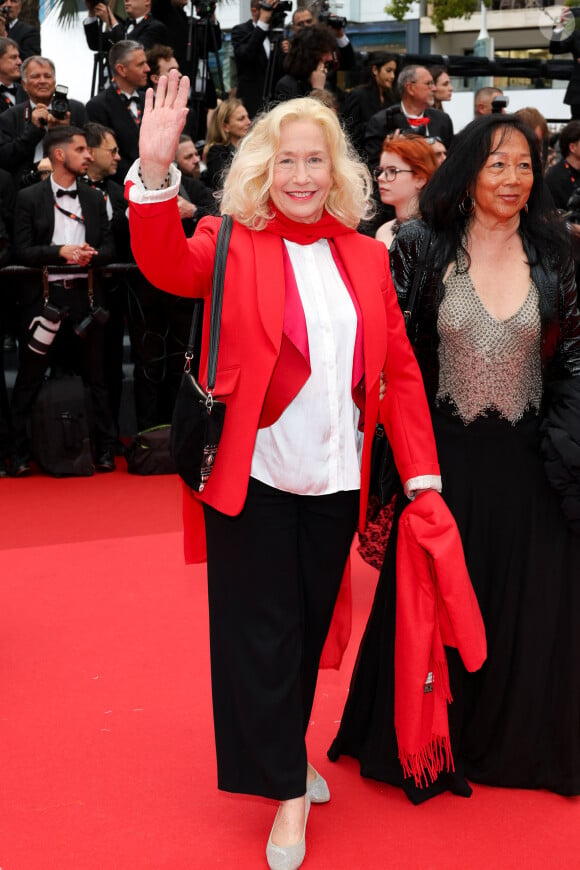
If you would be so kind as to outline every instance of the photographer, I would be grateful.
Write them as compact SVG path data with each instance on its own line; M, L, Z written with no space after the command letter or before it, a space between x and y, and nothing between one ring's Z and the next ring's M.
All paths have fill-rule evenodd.
M275 97L276 101L285 101L296 97L308 95L313 89L325 88L329 71L336 65L336 39L332 30L324 24L315 24L310 27L306 27L300 30L292 40L290 50L284 63L286 73L280 80L276 88Z
M355 62L355 56L354 49L345 31L348 20L329 11L329 2L322 2L322 10L316 20L312 12L307 6L296 10L293 15L291 29L294 36L303 28L310 27L317 22L331 27L337 40L337 51L338 69L343 71L353 69ZM335 91L335 81L330 89Z
M18 187L22 186L23 178L33 171L43 155L42 142L47 131L59 126L67 126L71 124L81 126L88 120L84 104L67 98L67 88L57 87L54 64L50 59L38 56L26 58L21 67L22 85L28 97L26 102L18 104L4 112L0 117L0 167L11 172Z
M284 73L284 58L289 48L288 40L283 39L284 12L289 11L287 2L281 5L278 0L274 0L271 4L261 3L257 0L251 0L251 19L232 28L231 40L237 69L237 97L242 101L248 112L250 119L254 117L272 97L277 83Z
M41 55L40 31L34 27L18 19L22 8L21 0L5 0L0 7L0 37L8 36L18 45L21 59L25 59L34 55Z
M129 39L140 42L145 48L149 48L156 44L172 44L165 25L155 19L151 14L151 0L125 0L125 7L128 17L123 20L117 19L111 9L108 2L101 2L94 5L86 0L89 16L84 22L85 35L89 48L94 51L106 51L114 44L120 41ZM101 33L101 22L105 29Z
M114 256L114 247L104 198L101 192L76 181L87 172L91 157L83 131L75 127L56 127L46 134L44 154L50 158L53 169L52 177L19 192L16 205L14 237L14 260L20 264L33 267L70 265L81 270L48 275L48 297L43 299L43 281L38 275L22 279L18 300L20 318L19 367L12 398L12 417L15 451L11 459L11 473L15 476L26 475L30 469L27 433L27 421L49 365L66 350L65 364L74 370L79 370L90 389L94 413L96 448L96 467L103 472L115 469L114 454L115 435L104 377L104 325L109 315L99 302L100 290L95 286L95 306L91 305L87 274L88 267L110 262Z

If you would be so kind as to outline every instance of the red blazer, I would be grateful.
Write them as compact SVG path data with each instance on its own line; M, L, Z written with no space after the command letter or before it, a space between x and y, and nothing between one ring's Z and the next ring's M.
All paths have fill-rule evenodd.
M256 435L264 400L281 345L285 294L282 238L271 233L253 231L234 221L226 268L215 396L227 402L224 428L212 475L202 494L187 492L185 501L186 539L189 512L203 501L227 515L238 515L245 502ZM364 432L359 525L364 525L369 485L371 443L378 418L384 423L403 482L420 475L439 475L439 469L434 439L421 375L407 337L390 274L387 249L382 243L353 232L335 237L334 241L356 295L362 315L365 377L363 387L354 398L361 407ZM209 297L217 235L221 219L210 217L202 219L193 238L185 239L175 199L168 202L144 205L130 203L130 223L133 252L140 269L156 287L181 296ZM202 384L206 384L209 325L209 305L205 306L200 374ZM379 412L379 381L381 370L386 375L387 391ZM201 540L187 554L192 562L202 555ZM201 511L193 511L197 522Z

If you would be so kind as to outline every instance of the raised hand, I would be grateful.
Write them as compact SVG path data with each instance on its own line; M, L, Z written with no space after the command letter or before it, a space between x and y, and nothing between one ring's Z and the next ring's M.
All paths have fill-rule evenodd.
M139 147L142 179L146 187L153 189L161 187L168 172L169 166L174 159L182 130L185 124L188 112L187 103L190 85L188 76L180 77L178 70L171 70L168 77L161 75L155 96L151 87L146 93L144 110L141 121Z

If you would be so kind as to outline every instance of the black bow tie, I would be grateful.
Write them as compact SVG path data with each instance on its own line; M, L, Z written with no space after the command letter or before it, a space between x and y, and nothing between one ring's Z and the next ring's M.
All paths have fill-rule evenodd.
M107 180L105 179L97 180L93 180L87 175L83 177L83 180L93 188L97 188L106 191L107 187Z
M16 91L17 89L16 85L9 86L3 85L5 84L0 83L0 93L8 93L14 96L16 95Z
M56 192L56 197L59 198L67 196L75 198L78 196L78 189L71 190L59 189Z
M138 95L134 95L130 97L124 95L126 103L129 105L134 102L138 107L140 104L140 99Z
M132 18L127 18L126 21L127 28L131 26L136 26L136 19Z

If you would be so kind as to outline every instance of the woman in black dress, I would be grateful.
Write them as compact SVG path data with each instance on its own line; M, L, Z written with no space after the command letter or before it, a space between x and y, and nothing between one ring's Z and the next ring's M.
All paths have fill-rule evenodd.
M513 116L494 115L471 122L455 139L448 156L419 199L423 220L409 221L400 228L391 251L391 270L403 308L419 260L423 273L411 331L431 407L443 479L443 496L458 522L471 578L486 626L488 659L478 673L467 674L453 649L447 651L453 701L448 710L455 771L444 773L423 790L402 776L393 724L394 686L393 662L396 588L396 522L391 535L372 610L359 653L340 730L330 750L331 760L345 753L360 759L361 774L401 786L415 804L446 789L467 796L472 792L467 780L498 786L547 789L566 795L580 794L580 482L573 458L580 450L580 320L574 274L565 231L545 193L537 144L529 129ZM428 254L421 256L424 236L430 231ZM547 471L562 491L558 494L548 481Z
M382 51L371 52L361 72L361 84L351 90L346 99L342 112L347 130L353 143L359 152L363 154L364 137L366 125L370 118L382 108L387 108L398 100L394 87L398 71L398 60L397 55Z

